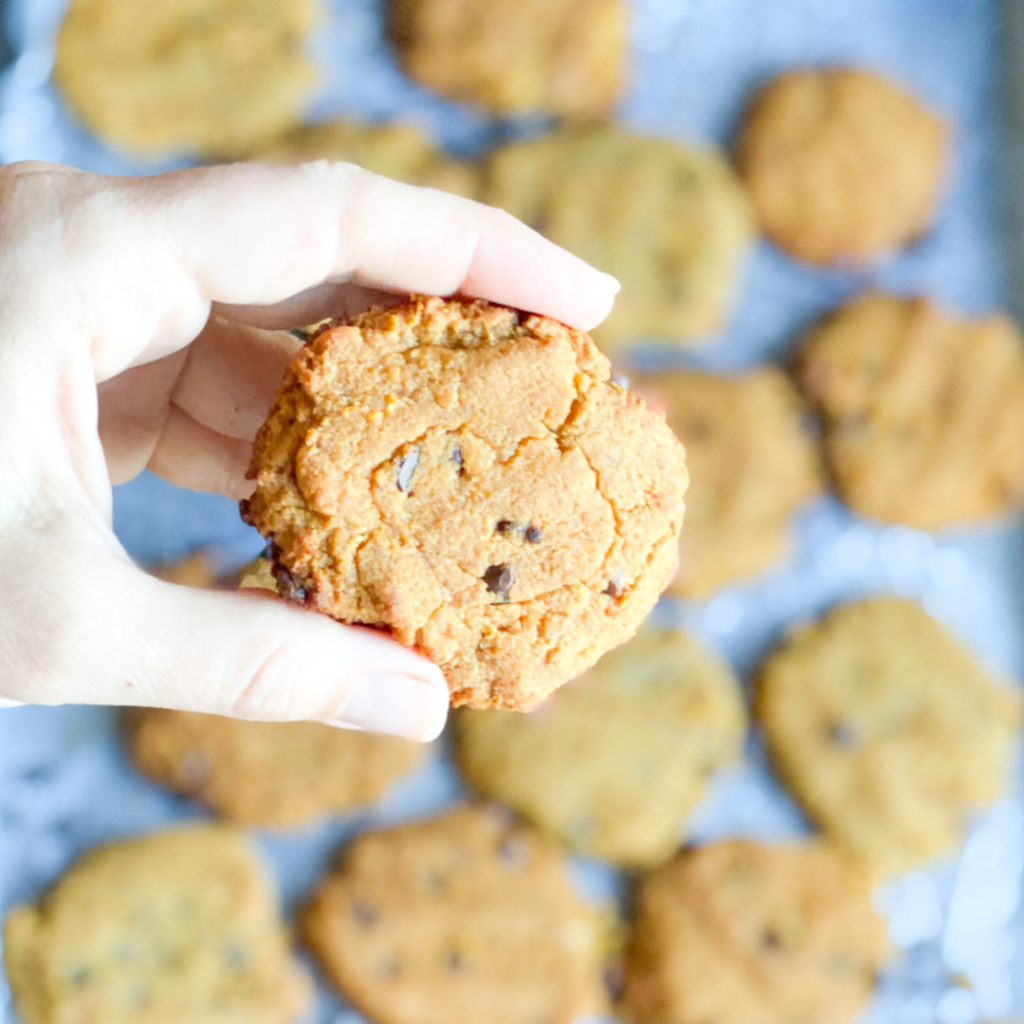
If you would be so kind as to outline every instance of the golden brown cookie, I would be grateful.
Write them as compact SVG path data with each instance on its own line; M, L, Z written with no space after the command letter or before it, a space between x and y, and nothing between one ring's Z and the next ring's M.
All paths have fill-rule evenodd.
M605 1001L602 978L602 931L597 913L574 893L565 861L555 845L516 823L497 808L462 806L433 819L363 834L354 840L333 872L323 881L301 918L302 933L332 983L359 1011L378 1024L540 1024L568 1024L580 1014L600 1011Z
M628 34L627 8L623 0L391 0L388 15L389 31L404 70L419 83L452 99L476 103L499 115L544 111L583 118L601 118L610 114L622 91Z
M867 264L923 235L931 225L945 182L950 133L944 121L895 84L869 72L846 69L814 69L786 73L772 80L759 92L745 118L737 143L737 162L752 197L762 227L768 237L788 253L815 264Z
M630 641L602 658L594 667L527 716L503 711L464 711L457 720L456 760L469 782L487 796L508 804L540 828L579 852L610 860L628 867L643 867L663 860L679 846L685 822L703 796L711 773L739 756L746 730L746 716L740 684L730 666L685 634L646 627Z
M251 472L257 485L242 514L272 541L281 594L342 621L387 627L401 643L419 648L446 672L454 705L531 707L633 633L673 574L687 478L682 448L664 423L639 398L610 381L610 366L586 335L550 320L483 303L420 298L390 311L375 310L321 333L298 353L256 442Z
M626 953L622 1007L625 1019L638 1024L813 1024L849 1024L874 989L876 971L888 952L885 924L871 910L869 880L843 855L821 842L772 846L732 840L688 850L642 879Z
M999 684L919 605L899 598L881 597L836 607L822 619L797 630L763 665L757 687L756 708L774 765L795 796L830 837L887 876L951 851L962 838L970 813L997 800L1006 785L1022 714L1018 694Z
M479 191L478 173L474 164L445 157L419 129L407 123L372 124L349 121L331 121L304 125L250 156L254 159L275 163L295 163L323 159L354 163L374 173L419 186L437 188L469 198L476 198Z
M163 581L200 589L207 589L216 587L218 583L218 574L210 553L197 551L177 561L158 565L151 570L152 574Z
M667 371L645 378L631 376L631 386L666 410L668 424L684 444L691 481L687 496L687 512L680 540L680 566L668 591L684 598L706 598L722 586L764 571L788 556L791 540L790 520L802 504L821 492L823 485L817 445L806 427L804 405L787 376L774 367L763 367L731 377L695 372Z
M39 906L15 906L4 923L4 961L21 1024L260 1024L293 1024L311 1004L312 987L304 970L291 959L272 881L252 846L237 833L221 826L204 826L182 828L105 845L87 854L61 878Z
M723 156L709 147L682 146L667 140L637 136L615 126L564 131L503 147L492 156L485 171L485 202L504 208L552 240L620 279L623 288L609 317L594 335L604 348L646 337L693 343L724 328L738 285L743 261L753 237L753 217L744 191Z
M843 499L858 512L888 522L935 530L1004 512L1024 501L1024 345L1019 331L1005 315L966 320L925 299L902 299L881 294L867 294L843 307L810 332L798 356L797 373L801 386L824 420L825 450Z
M217 157L238 155L269 140L296 123L317 75L303 48L319 12L314 0L81 0L72 0L57 40L54 80L70 106L90 128L112 144L143 154L159 155L179 150Z
M269 826L298 826L328 813L342 811L375 801L419 763L425 748L420 744L386 736L339 729L311 722L270 723L243 721L212 715L160 709L134 709L126 716L126 734L130 758L138 770L178 793L196 799L225 818L239 823Z

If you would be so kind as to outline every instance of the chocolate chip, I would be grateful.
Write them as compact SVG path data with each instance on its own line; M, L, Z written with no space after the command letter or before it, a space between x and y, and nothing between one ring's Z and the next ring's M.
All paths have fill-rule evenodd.
M779 937L775 931L771 929L766 929L762 934L760 942L763 948L773 950L780 949L782 944Z
M461 953L457 950L450 950L445 959L445 966L448 971L454 973L460 972L467 966Z
M625 591L625 584L624 571L620 569L609 582L603 593L608 596L617 599L623 595Z
M540 528L532 524L527 526L525 533L525 539L528 543L535 544L540 543L542 535Z
M251 503L249 499L242 499L239 503L239 511L241 519L248 525L254 525L252 518Z
M371 904L359 899L355 899L352 903L352 912L359 923L364 927L368 928L375 924L378 919L378 912Z
M275 563L271 570L277 585L279 594L286 600L292 602L304 602L307 596L307 591L300 579L284 566Z
M399 462L397 470L397 488L404 493L409 493L413 476L419 464L420 458L420 451L419 446L414 446Z
M505 519L497 521L495 528L496 532L502 535L507 535L515 531L516 527L515 522Z
M465 472L463 460L463 455L460 446L456 444L453 447L451 455L451 461L457 466L458 470L459 476L463 476Z
M513 582L513 570L508 564L490 565L485 572L483 578L489 592L497 595L505 602L509 601L510 591Z
M828 735L830 740L840 746L845 747L854 747L858 742L858 734L854 727L845 721L840 721L833 724L828 731Z

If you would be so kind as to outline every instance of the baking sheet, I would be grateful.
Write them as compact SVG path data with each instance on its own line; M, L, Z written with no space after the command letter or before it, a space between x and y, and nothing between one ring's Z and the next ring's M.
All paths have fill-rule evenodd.
M890 264L870 274L812 270L761 244L751 260L735 321L721 342L692 358L652 344L636 358L645 367L681 362L727 369L785 357L799 331L818 315L868 284L938 297L967 312L982 312L1023 295L1017 262L1024 250L1021 216L1008 217L997 192L1020 157L1020 144L1004 130L997 101L1001 49L1024 24L1003 28L995 0L634 0L632 87L621 108L621 120L637 129L678 137L727 142L752 86L793 64L849 63L887 71L953 120L957 127L955 171L936 231ZM903 527L881 527L851 515L831 498L812 505L800 519L800 543L792 563L702 604L662 601L659 619L689 627L728 656L745 677L786 626L845 598L883 591L915 596L998 671L1024 680L1024 531L1019 520L932 537ZM954 1024L1024 1014L1024 804L1019 770L1013 794L977 822L961 857L879 889L875 899L903 953L886 973L865 1019L886 1024ZM198 811L131 774L118 749L113 711L69 707L0 710L0 913L18 900L35 899L78 853L99 842L198 815ZM326 77L312 113L411 118L458 153L473 154L510 135L538 130L544 122L498 123L426 93L403 78L381 40L381 4L372 0L333 0L329 25L314 44ZM74 125L48 84L54 32L64 6L60 0L16 0L8 5L7 26L15 60L0 81L0 160L49 159L109 173L142 173L184 163L144 164L109 150ZM141 562L166 561L201 546L211 548L223 568L243 563L260 550L263 542L238 520L234 503L180 491L148 475L115 491L115 528L129 552ZM440 756L368 812L296 832L257 834L277 873L289 908L308 890L340 842L360 828L431 813L462 794L462 786L444 757ZM755 736L740 767L722 777L692 823L698 841L739 834L773 838L805 832L803 817L769 777ZM577 860L581 886L596 894L618 894L620 877L597 863ZM360 1018L323 993L317 1024L355 1024ZM0 1021L15 1021L0 979ZM1007 0L1003 14L1018 18L1022 3Z

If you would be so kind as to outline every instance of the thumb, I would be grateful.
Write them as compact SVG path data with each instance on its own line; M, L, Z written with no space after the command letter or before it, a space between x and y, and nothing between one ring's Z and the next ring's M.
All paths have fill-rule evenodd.
M21 655L21 666L0 666L0 696L33 703L84 703L164 707L266 721L312 720L421 740L434 739L445 725L449 692L440 669L421 656L369 628L347 626L256 593L203 591L163 582L149 576L111 549L84 554L79 546L76 558L63 560L65 570L72 562L76 578L66 579L62 595L30 612L15 646L0 653L0 661Z

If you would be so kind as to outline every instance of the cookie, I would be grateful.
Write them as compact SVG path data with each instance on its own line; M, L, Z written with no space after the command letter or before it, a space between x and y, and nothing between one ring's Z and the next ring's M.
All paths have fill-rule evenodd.
M609 378L609 364L586 335L547 319L480 302L418 298L396 309L371 311L321 333L300 351L256 440L251 472L257 486L242 515L272 541L280 593L339 620L388 628L400 643L418 648L444 670L454 705L531 707L634 632L674 572L687 478L682 448L659 416Z
M946 122L894 83L866 71L847 69L813 69L786 73L770 81L756 96L743 123L736 145L737 164L749 189L764 233L787 253L814 264L869 264L922 236L933 222L946 179L950 134Z
M610 316L594 335L606 349L645 337L692 343L723 330L737 292L744 259L753 237L753 217L744 191L723 156L710 147L682 146L667 140L638 136L612 126L570 130L511 144L496 151L485 168L484 201L502 207L559 244L618 278L623 286Z
M337 867L325 878L301 917L301 931L332 984L374 1024L463 1024L473 1021L501 1024L568 1024L580 1014L599 1011L604 1005L601 925L596 911L574 893L564 858L556 847L494 808L461 806L432 819L360 835L351 843Z
M302 1017L312 1001L312 987L304 970L290 957L271 878L250 844L231 829L210 825L183 828L118 842L93 850L70 868L38 906L15 906L4 923L4 961L21 1024L235 1024L291 1024Z
M988 517L1020 505L1024 497L1024 341L1010 319L1003 314L966 320L925 299L905 299L869 293L840 309L809 333L798 356L797 373L800 384L823 418L825 451L841 495L856 512L885 521L932 531Z
M884 923L871 910L869 881L848 859L822 842L769 846L731 840L687 851L641 880L625 961L622 1008L625 1019L638 1024L793 1024L849 1024L873 991L876 970L889 952Z
M146 4L133 0L72 0L57 40L53 80L72 109L90 129L112 144L143 155L160 156L178 150L216 157L235 156L272 139L297 122L316 79L315 69L305 53L305 43L319 12L313 0L155 0Z
M627 867L642 867L664 860L679 846L685 822L703 796L711 773L739 756L746 729L745 707L739 682L729 666L684 633L644 628L634 639L602 658L594 667L527 716L503 711L465 711L457 720L456 759L467 780L485 795L511 806L540 829L581 853L604 858Z
M821 492L823 485L817 442L808 430L803 403L787 376L775 367L763 367L732 377L706 373L669 371L645 378L631 376L631 385L666 412L669 425L685 446L691 483L687 496L687 512L680 540L680 565L668 592L680 597L704 599L723 586L759 574L787 557L791 546L790 521L801 505Z
M365 124L352 121L331 121L305 125L281 138L272 145L253 154L251 158L273 163L295 163L323 159L354 163L372 172L413 185L436 188L470 198L476 198L479 188L478 175L473 164L448 158L437 149L427 137L414 126L402 123L382 124Z
M151 570L153 575L166 582L201 589L215 588L220 581L217 570L209 553L199 550L175 562L160 564Z
M126 736L129 755L136 768L163 786L194 799L229 820L246 824L281 827L302 825L321 816L371 803L381 797L393 783L411 772L422 759L423 745L391 737L334 728L310 722L270 723L243 721L212 715L157 709L133 709L126 717Z
M497 115L545 112L586 119L608 117L622 92L628 35L627 10L624 0L391 0L387 16L390 36L403 68L415 81L451 99L474 103Z
M994 802L1004 790L1012 764L1021 705L1018 694L995 683L974 658L916 603L891 596L837 606L822 619L797 630L763 665L757 685L756 712L764 730L770 756L783 781L827 835L887 877L953 851L962 837L971 813Z

